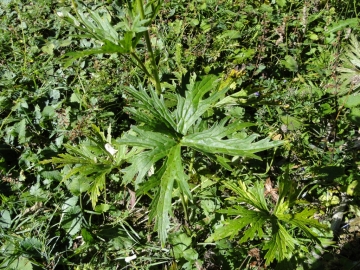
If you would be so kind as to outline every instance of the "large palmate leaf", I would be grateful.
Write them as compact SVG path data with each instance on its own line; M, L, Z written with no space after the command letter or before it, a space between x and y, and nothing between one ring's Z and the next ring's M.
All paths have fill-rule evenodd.
M263 249L268 251L265 256L266 264L270 264L274 259L281 261L292 256L296 246L302 245L302 242L289 234L285 226L292 226L301 230L305 235L319 243L316 235L312 228L323 230L327 228L314 219L315 210L311 209L306 209L293 215L289 213L291 209L289 209L289 201L285 197L291 198L291 189L281 184L281 193L275 207L272 211L265 199L264 190L264 186L256 181L252 187L247 187L244 182L240 181L236 184L225 180L224 186L234 192L236 196L228 199L237 204L226 209L217 211L237 218L224 221L224 226L216 229L213 235L206 242L222 239L228 237L233 238L238 234L243 233L240 243L250 240L256 237L260 238L264 237L264 228L271 227L271 231L270 240L265 241Z
M155 228L159 234L162 245L164 245L167 237L167 229L170 223L169 214L171 210L172 190L175 182L182 194L191 199L191 195L187 179L185 167L182 162L182 149L192 149L213 159L227 169L231 169L226 156L242 156L254 158L259 158L254 153L281 145L283 142L276 141L270 142L267 138L254 143L257 135L251 135L244 139L232 138L233 134L254 124L237 122L229 123L228 117L208 128L200 123L203 115L222 98L229 88L223 87L219 92L217 77L212 75L205 76L197 82L195 74L191 79L184 94L176 94L177 106L172 112L167 107L163 96L158 96L151 87L147 91L141 87L137 90L132 87L127 88L127 92L134 100L126 110L141 125L134 127L120 139L117 143L144 149L141 153L133 156L126 161L130 164L124 171L123 183L126 184L135 179L136 188L141 182L140 194L145 194L152 189L157 189L151 205L150 219L155 218L156 224ZM149 170L153 167L158 167L161 163L160 169L151 176L148 183L142 183ZM261 223L259 219L259 226L254 226L254 230L261 230ZM253 202L261 197L255 196ZM248 211L249 216L254 213ZM264 201L262 206L266 206ZM252 237L248 234L247 238Z

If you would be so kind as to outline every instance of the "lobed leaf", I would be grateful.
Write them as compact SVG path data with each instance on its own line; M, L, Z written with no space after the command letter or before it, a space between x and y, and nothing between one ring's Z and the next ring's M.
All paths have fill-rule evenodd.
M234 183L228 181L224 181L223 183L225 187L229 188L231 190L238 196L233 199L236 201L240 202L244 202L256 208L257 210L265 212L269 212L269 210L265 199L264 192L264 186L258 182L255 182L253 187L249 189L246 186L244 182L240 181L238 181L238 186Z
M173 168L181 168L181 149L180 145L176 145L172 147L168 154L163 174L161 175L160 184L159 196L157 201L156 210L156 217L155 228L159 235L162 247L164 246L167 238L167 230L170 224L169 215L171 211L172 205L171 206L173 184L175 179L184 178L182 170L178 171Z
M266 260L266 264L269 265L275 258L279 261L286 259L290 259L294 250L296 245L299 245L299 242L291 236L285 228L281 224L277 222L277 223L273 225L272 236L270 240L266 242L263 248L264 250L268 250L264 257Z
M253 153L254 153L269 149L284 144L280 141L274 141L270 142L269 139L264 139L257 142L253 143L253 140L258 136L254 134L245 139L233 139L221 140L220 138L216 138L211 137L205 132L199 132L182 137L181 143L185 146L191 147L205 153L219 154L220 153L235 156L240 156L261 159ZM204 136L208 135L208 137Z
M177 124L176 131L184 135L188 132L189 128L216 102L220 97L228 91L228 88L226 88L221 91L211 95L207 99L203 100L202 99L205 94L215 88L217 84L216 83L217 77L213 75L207 75L199 82L193 82L188 85L188 90L185 94L185 98L180 95L177 96L178 103L177 104L177 108L175 114Z
M124 183L130 183L136 175L135 183L139 184L150 169L157 161L167 156L170 150L176 143L174 140L160 133L148 131L143 130L136 127L132 127L132 130L138 135L136 136L132 135L128 133L121 139L116 142L119 144L123 144L131 146L136 146L151 150L145 151L133 156L126 161L132 164L123 170L124 175L123 180Z
M231 215L241 216L235 220L226 221L224 226L216 229L212 236L214 240L219 240L228 237L232 239L238 234L240 233L242 229L248 225L250 226L245 232L243 236L240 240L240 243L246 242L247 240L252 239L257 236L262 237L264 233L262 228L266 223L269 220L270 216L267 212L263 211L257 211L249 210L241 206L234 206L234 207L217 211L220 213Z
M140 88L140 90L137 90L132 87L127 87L127 91L131 96L137 100L137 102L132 104L132 106L142 109L146 110L149 115L158 122L162 123L165 126L170 130L176 131L176 125L170 112L166 106L163 97L158 97L155 91L151 88L149 89L150 97L147 93L144 88ZM138 113L137 110L132 109L131 111L134 115L136 117L144 119L144 113L142 112ZM153 123L145 120L145 123L149 123L151 124Z

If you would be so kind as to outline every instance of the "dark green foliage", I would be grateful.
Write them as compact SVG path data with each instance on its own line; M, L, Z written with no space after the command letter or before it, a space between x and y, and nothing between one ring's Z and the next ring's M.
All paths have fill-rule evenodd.
M355 268L360 254L356 239L359 229L359 166L360 80L359 1L335 0L215 1L211 0L189 1L134 0L130 1L34 1L4 0L0 5L0 269L263 269L276 269Z

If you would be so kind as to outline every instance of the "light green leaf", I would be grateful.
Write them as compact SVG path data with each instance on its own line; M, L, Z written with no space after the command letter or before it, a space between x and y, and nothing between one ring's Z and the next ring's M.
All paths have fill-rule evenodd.
M222 91L216 93L212 95L208 99L202 100L203 96L210 91L214 89L217 85L216 83L217 77L213 75L207 75L199 82L191 82L187 85L188 91L185 92L185 98L179 95L177 96L178 101L177 108L175 113L177 125L176 130L181 134L185 135L190 127L212 106L214 102L218 100L228 89L226 88Z
M92 235L86 228L82 228L81 231L81 235L86 243L94 243L95 241L94 237Z
M75 102L81 104L81 100L78 95L79 94L73 93L72 94L70 98L70 102Z
M176 143L174 140L160 133L148 131L143 130L133 126L132 130L136 132L138 136L135 136L128 133L121 139L116 141L117 143L132 146L136 146L147 149L150 149L150 151L145 151L134 156L128 159L128 162L132 164L122 171L124 172L123 182L126 183L130 182L137 175L135 183L139 184L150 169L157 161L167 156L170 150Z
M303 125L301 121L294 117L287 115L283 116L280 116L280 119L282 123L286 125L288 130L298 130L303 127Z
M173 245L173 249L175 258L178 259L183 258L183 252L190 246L192 241L191 238L184 233L174 233L170 235L169 236L169 243Z
M276 4L280 6L280 7L284 7L286 4L286 0L276 0Z
M267 266L275 259L279 261L286 259L290 259L294 250L296 245L299 245L299 242L293 238L283 226L279 222L274 228L273 226L272 236L270 240L266 242L263 248L264 250L268 250L265 256Z
M215 230L214 235L213 233L211 237L214 241L229 237L232 239L241 232L243 228L249 225L251 226L249 230L245 232L244 236L241 238L240 243L245 242L249 239L252 239L257 236L262 237L263 233L262 227L270 216L266 214L267 213L248 210L242 207L234 207L236 208L231 208L224 210L219 210L218 213L224 213L232 215L241 216L237 219L231 220L224 222L224 226L219 228Z
M35 183L37 184L32 185L29 191L30 194L38 199L45 199L47 197L47 193L40 187L40 183Z
M152 175L146 182L142 183L138 189L136 191L136 196L138 196L142 195L147 194L150 190L158 188L158 177L156 175Z
M207 217L211 215L215 212L216 207L214 201L210 200L201 200L200 205L200 206L204 212L204 213Z
M188 137L197 138L214 138L221 139L232 134L241 130L247 127L248 127L256 125L251 123L245 122L236 122L238 121L229 124L225 126L229 119L225 118L223 120L218 123L215 124L210 128L206 130L189 135Z
M55 109L51 106L45 106L42 112L42 116L45 117L49 118L54 116L55 114Z
M360 108L352 108L351 111L352 112L348 115L347 116L348 119L352 122L358 126L360 126Z
M243 235L240 239L240 244L256 237L262 238L265 234L263 229L271 226L272 230L270 240L265 240L263 250L268 250L265 256L267 266L275 259L279 261L291 258L296 246L301 246L301 242L293 238L282 224L288 224L303 231L308 238L320 243L318 236L314 231L325 231L328 227L321 224L313 217L316 210L310 209L305 209L300 212L291 213L290 204L286 199L292 200L293 194L292 186L287 182L287 178L280 181L280 190L279 199L274 210L270 212L264 194L264 186L256 181L252 187L248 187L241 181L237 184L230 181L224 181L224 186L234 192L235 196L228 199L239 204L226 209L220 210L217 212L231 216L236 216L236 219L230 220L226 220L223 227L217 228L213 234L205 242L209 242L222 239L228 237L233 238L243 231Z
M241 37L242 35L240 31L236 30L226 30L220 35L216 37L220 39L226 38L235 39L236 39Z
M55 44L54 44L51 42L48 43L40 49L44 52L50 55L53 55L54 54Z
M93 181L88 191L90 193L90 197L92 204L93 209L95 209L96 204L98 200L98 198L101 194L101 191L103 191L105 187L105 183L106 181L105 177L108 172L106 171L97 175L95 179Z
M360 93L356 93L354 94L343 96L343 97L339 99L339 105L341 106L345 106L347 108L352 108L360 105Z
M40 251L42 247L42 243L39 239L32 237L30 238L26 238L20 242L21 248L29 252L38 252Z
M140 33L146 31L147 29L146 25L148 24L150 20L149 19L141 20L140 15L136 15L138 16L133 17L133 19L131 22L125 17L123 22L118 23L118 24L114 27L123 29L123 30L135 33Z
M137 146L148 149L160 148L165 149L172 147L175 143L175 141L171 138L161 133L143 130L133 125L132 130L138 135L136 136L129 134L131 133L126 133L123 138L117 141L117 142L121 144L125 144L131 146Z
M80 231L82 218L82 215L81 208L77 205L78 199L77 195L66 200L62 206L62 211L61 224L62 228L64 228L68 234L72 236L76 234Z
M290 71L295 72L299 71L298 70L298 66L297 62L294 57L290 55L286 55L284 60L281 61L282 65Z
M68 210L70 206L71 207L76 206L78 201L78 197L76 196L74 196L70 198L65 201L62 207L62 210L65 214Z
M311 239L318 242L320 241L316 238L317 235L311 229L311 228L315 228L321 231L325 231L328 227L326 225L320 224L318 220L314 219L314 215L317 211L314 209L305 209L302 211L294 214L276 214L277 218L282 221L286 222L295 226L299 228Z
M349 91L357 90L360 86L360 44L357 39L356 35L350 35L350 45L347 46L346 50L341 59L343 63L342 66L337 68L337 69L341 74L340 78L342 79L342 84L340 88L340 92L336 94L344 95L348 95Z
M18 135L18 139L20 144L22 144L26 142L26 120L25 118L23 119L14 126L16 127L15 129Z
M70 179L67 186L73 194L78 195L85 191L88 191L94 208L98 199L103 189L104 191L106 175L108 175L117 164L121 164L121 157L118 156L115 164L113 157L105 148L106 139L104 134L97 126L92 126L92 134L96 137L88 136L89 140L85 141L77 146L72 146L66 143L65 147L68 153L58 155L58 157L54 157L48 160L41 161L41 164L53 163L54 164L59 164L58 167L63 167L67 165L71 166L62 178L62 182ZM120 155L124 154L124 148L120 148L123 150L118 154Z
M359 19L355 18L350 18L352 19L340 20L331 24L325 32L325 34L329 34L332 33L337 32L347 27L354 27L358 25L359 21Z
M174 145L169 152L165 166L165 170L161 177L160 181L160 185L159 198L157 202L156 209L156 217L155 228L159 235L162 247L164 246L166 241L167 235L167 231L170 225L169 214L171 211L171 205L173 184L175 179L179 176L179 172L178 172L172 168L180 166L177 163L181 162L181 149L180 145Z
M64 57L65 58L64 67L65 68L69 67L74 61L85 56L89 56L90 55L106 53L110 54L115 53L130 53L123 46L117 45L109 41L104 41L104 45L100 47L76 52L70 52L65 54Z
M182 145L191 147L205 153L220 154L220 153L235 156L252 157L250 158L261 159L253 153L258 152L278 146L279 146L284 142L278 141L274 141L270 142L268 139L264 139L257 142L253 142L257 136L254 134L245 139L238 139L236 138L232 139L222 140L218 138L208 137L204 137L204 134L200 132L188 135L183 137L181 141Z
M101 205L97 205L95 208L95 211L100 213L104 213L108 211L109 210L111 206L108 204L99 204Z
M187 260L188 261L193 261L197 260L199 256L195 249L191 248L187 249L183 252L183 258Z
M88 191L90 187L91 179L89 179L83 176L73 178L71 181L68 181L67 186L68 189L73 195L78 196L82 193Z
M140 119L151 127L156 128L160 126L159 124L163 125L171 131L176 131L176 125L170 112L166 106L163 97L159 98L155 91L151 88L149 89L150 97L147 93L145 89L141 88L137 90L132 87L128 87L127 91L130 95L138 101L138 102L131 104L131 105L140 109L146 110L148 115L149 121L146 120L146 115L142 113L137 110L131 110L130 112L134 115L135 119Z
M264 195L264 185L259 182L255 182L253 187L249 188L246 186L244 182L238 180L238 184L233 183L228 181L224 181L223 183L225 187L231 190L236 193L238 197L234 199L239 202L244 202L254 207L260 211L269 212L269 211ZM230 214L230 212L227 213Z
M55 171L42 171L40 174L42 177L46 179L60 181L62 179L62 175L61 174L58 170L53 170Z
M7 210L1 210L0 215L1 215L0 220L0 226L3 230L4 229L10 228L12 222L10 214L11 213Z
M12 270L33 270L33 267L31 262L28 258L21 256L20 257L14 260L11 264L7 266L7 269Z

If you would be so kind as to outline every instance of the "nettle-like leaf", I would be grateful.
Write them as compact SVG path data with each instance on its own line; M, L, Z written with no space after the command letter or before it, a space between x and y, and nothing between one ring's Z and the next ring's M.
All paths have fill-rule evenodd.
M127 110L142 126L135 127L121 138L118 143L143 149L143 151L127 160L130 165L124 169L124 185L136 177L135 185L142 183L149 170L156 165L162 164L161 168L150 178L149 183L144 184L138 192L145 194L150 190L157 187L157 191L151 206L151 217L156 219L155 228L159 234L162 245L165 244L171 208L172 191L174 184L191 200L191 195L184 166L182 162L181 148L192 149L210 157L227 169L231 169L226 156L241 156L259 158L254 153L268 149L283 144L278 141L274 142L264 139L254 143L257 135L251 135L246 139L231 138L232 135L240 130L253 125L249 123L234 122L230 124L227 118L207 129L205 124L200 124L202 115L217 103L225 94L228 88L224 87L219 90L219 81L215 75L209 75L204 77L199 81L193 76L183 96L179 94L175 96L177 100L177 106L172 112L167 108L163 96L159 97L151 87L148 91L142 88L138 90L132 87L127 88L127 93L135 100Z
M239 180L238 184L227 181L223 182L225 187L233 191L236 196L227 199L235 203L234 206L218 211L229 216L236 216L236 219L232 219L224 221L224 226L216 229L213 235L206 240L208 242L214 241L229 237L232 239L239 234L243 233L240 243L253 239L256 237L260 238L264 237L264 228L271 227L271 234L265 238L270 237L270 240L266 240L262 250L267 250L265 256L266 264L270 264L274 259L280 261L291 258L296 247L302 245L301 241L297 239L287 231L287 227L298 228L308 237L318 243L320 243L312 227L322 231L328 228L314 219L315 209L305 209L292 215L289 206L293 203L287 199L292 197L293 190L290 186L291 184L285 177L280 184L280 191L279 198L273 210L271 210L265 199L265 195L264 185L256 181L252 187L247 187L245 183Z
M106 177L115 168L120 168L125 159L130 158L136 151L129 152L125 145L120 145L116 147L118 150L111 151L113 147L110 145L111 139L110 134L107 139L106 139L103 133L96 126L92 126L93 134L85 141L76 146L65 144L65 146L67 153L59 155L50 159L42 161L41 164L46 164L50 163L59 165L56 167L60 168L64 167L62 182L66 182L69 189L74 195L78 195L86 191L89 193L92 204L94 208L102 191L105 189ZM110 127L107 133L111 132Z

